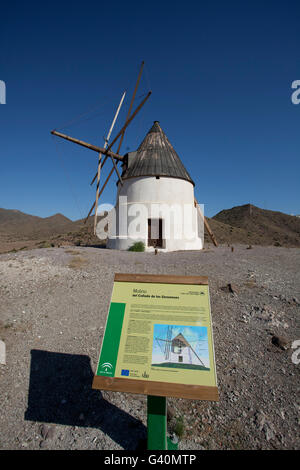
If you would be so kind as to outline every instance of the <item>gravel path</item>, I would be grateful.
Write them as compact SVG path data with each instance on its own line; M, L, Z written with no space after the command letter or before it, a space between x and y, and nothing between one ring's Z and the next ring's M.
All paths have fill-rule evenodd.
M0 338L6 344L6 364L0 364L0 388L1 404L0 427L0 449L133 449L144 446L146 435L146 396L91 390L91 383L98 359L115 272L197 275L205 275L209 277L220 402L215 403L169 398L169 428L174 429L182 417L184 430L179 447L184 450L205 449L299 449L299 366L292 361L292 342L300 339L299 317L300 297L300 250L292 248L266 247L254 247L250 250L241 244L232 251L228 246L210 247L200 252L181 252L157 255L144 253L121 252L102 249L78 247L40 249L0 255ZM288 342L277 345L271 343L275 334Z

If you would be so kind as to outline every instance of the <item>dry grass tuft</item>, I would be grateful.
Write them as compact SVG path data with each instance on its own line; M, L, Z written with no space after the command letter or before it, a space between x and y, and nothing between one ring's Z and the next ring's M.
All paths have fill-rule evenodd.
M76 256L72 258L68 265L68 267L74 269L78 269L82 268L87 265L88 262L86 258L83 258L81 257Z
M75 255L79 255L80 253L79 251L70 249L68 249L64 251L66 253Z

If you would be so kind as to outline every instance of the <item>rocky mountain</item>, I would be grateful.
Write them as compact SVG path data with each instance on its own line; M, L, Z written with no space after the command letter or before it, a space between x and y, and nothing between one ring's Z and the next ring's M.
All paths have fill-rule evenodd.
M62 214L56 214L52 216L44 218L24 213L20 211L0 208L0 234L9 238L14 237L18 239L23 238L21 239L33 238L48 237L76 229L73 222Z
M224 239L230 236L230 240L225 240L232 243L235 242L250 243L260 245L295 246L300 246L300 218L280 212L262 209L250 204L238 206L220 212L211 219L211 227L217 238Z
M0 209L0 253L17 250L38 247L56 246L61 245L99 244L99 239L93 235L93 217L90 217L85 225L83 220L73 221L59 213L49 217L44 218L24 213L18 210Z

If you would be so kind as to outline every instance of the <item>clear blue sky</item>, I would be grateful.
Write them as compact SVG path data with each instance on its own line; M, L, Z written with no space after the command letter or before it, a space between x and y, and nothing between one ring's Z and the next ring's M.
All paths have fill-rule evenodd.
M97 154L51 136L50 132L53 128L98 145L102 144L122 92L127 89L127 98L114 136L124 121L141 61L146 61L138 97L151 89L153 93L141 112L130 126L120 153L136 149L154 120L158 120L195 182L198 202L205 204L206 216L212 216L220 210L249 202L260 207L295 214L300 213L299 194L299 142L300 106L291 103L292 82L300 78L300 5L299 1L163 1L65 2L8 1L1 5L0 48L0 79L6 82L7 104L0 106L0 207L15 209L44 217L59 212L74 220L85 216L94 200L95 190L89 186L97 166ZM102 202L115 202L115 177L103 194ZM103 177L110 171L110 161L104 168ZM67 124L92 109L79 121Z

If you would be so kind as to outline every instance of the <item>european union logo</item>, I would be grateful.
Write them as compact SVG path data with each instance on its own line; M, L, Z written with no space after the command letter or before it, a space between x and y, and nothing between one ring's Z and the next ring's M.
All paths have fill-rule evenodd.
M129 376L129 370L122 369L121 371L121 375L124 376Z

